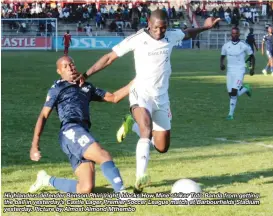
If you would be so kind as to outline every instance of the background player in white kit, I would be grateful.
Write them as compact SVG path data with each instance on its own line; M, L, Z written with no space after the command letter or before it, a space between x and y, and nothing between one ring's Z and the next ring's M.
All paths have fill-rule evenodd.
M198 33L212 28L220 19L207 18L202 28L187 29L184 33L179 29L167 30L167 13L162 10L154 10L151 14L147 29L142 29L135 34L125 39L115 47L113 47L113 51L105 55L99 60L84 74L77 79L85 78L101 70L112 63L112 62L130 51L134 52L135 67L136 73L134 84L131 89L129 97L131 112L137 124L134 125L135 132L139 134L140 138L137 144L136 151L136 180L134 192L139 194L150 181L150 177L145 174L148 163L151 139L153 136L153 143L157 151L161 153L167 152L170 144L171 115L169 105L168 86L169 88L169 79L171 72L170 56L173 48L179 41L195 37ZM127 118L120 134L119 140L121 141L129 130L127 120L133 124L133 119Z
M239 40L240 34L239 28L232 28L231 35L232 40L224 44L222 48L220 62L220 66L221 70L225 70L224 60L227 55L227 89L229 94L230 100L230 108L229 113L227 117L228 120L232 120L237 101L237 97L245 93L250 97L252 91L249 85L243 85L243 81L245 73L245 59L246 55L250 55L250 76L254 75L255 59L253 52L250 46L244 42Z

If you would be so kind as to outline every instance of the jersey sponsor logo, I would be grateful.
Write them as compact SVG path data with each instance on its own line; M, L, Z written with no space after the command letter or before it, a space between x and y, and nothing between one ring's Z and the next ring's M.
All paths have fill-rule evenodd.
M164 50L156 51L152 52L148 52L148 56L162 55L167 55L168 54L168 50L166 49Z

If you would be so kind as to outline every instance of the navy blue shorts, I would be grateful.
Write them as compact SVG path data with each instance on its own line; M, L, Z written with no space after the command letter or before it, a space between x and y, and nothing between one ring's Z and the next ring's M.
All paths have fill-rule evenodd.
M68 157L70 161L72 167L74 171L75 171L78 166L82 163L87 162L92 162L92 161L84 159L83 156L84 153L90 145L96 141L93 137L88 130L81 126L73 123L73 124L66 125L65 128L60 131L59 136L59 140L61 147L63 151Z
M269 60L270 59L273 57L273 52L269 50L266 50L266 54Z

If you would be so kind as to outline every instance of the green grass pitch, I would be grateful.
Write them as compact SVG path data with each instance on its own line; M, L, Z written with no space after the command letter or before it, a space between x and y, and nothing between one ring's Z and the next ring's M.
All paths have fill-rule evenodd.
M251 84L253 88L253 96L249 99L245 94L239 98L233 122L225 120L229 106L229 99L226 91L225 74L219 70L219 51L198 51L174 50L172 57L173 72L171 77L169 90L173 117L172 126L172 138L170 150L165 154L160 154L152 150L148 171L152 178L152 184L144 191L148 193L163 192L170 192L172 186L175 181L182 178L191 178L200 184L204 192L219 193L245 193L249 192L260 193L260 205L237 205L225 206L209 205L185 207L173 206L135 206L137 211L129 215L166 216L170 215L235 216L266 216L273 215L273 159L272 155L273 141L273 77L269 76L265 77L260 73L267 60L258 53L256 75L252 77L245 75L245 83ZM6 192L26 192L36 177L37 170L44 169L51 175L67 178L75 178L67 159L61 150L58 141L59 121L55 112L48 121L40 142L42 158L39 162L32 162L29 158L29 152L35 123L49 88L58 77L55 66L55 61L63 53L45 52L37 52L2 52L2 196ZM130 134L122 144L117 143L115 137L122 118L128 111L128 98L118 104L92 103L92 132L105 148L109 150L121 172L124 181L130 192L135 179L135 149L137 138L135 134ZM113 91L128 83L134 76L133 55L128 55L116 61L113 65L89 79L95 85L106 90ZM84 72L101 56L106 52L102 51L71 51L70 54L75 60L78 70ZM61 214L56 212L52 213L7 213L3 215L47 215L127 215L130 213L81 213L73 212ZM97 165L96 180L96 192L108 192L112 190ZM50 188L44 192L55 193L54 189Z

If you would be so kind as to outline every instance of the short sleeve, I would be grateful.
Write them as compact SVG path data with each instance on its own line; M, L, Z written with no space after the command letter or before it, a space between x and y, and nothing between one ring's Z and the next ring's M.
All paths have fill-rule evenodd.
M252 55L253 53L252 49L251 48L248 44L245 44L246 48L245 49L245 53L246 51L247 55Z
M185 33L180 29L173 29L169 30L171 33L172 37L176 42L179 41L183 40L185 36Z
M46 100L44 104L44 107L49 107L53 108L56 104L57 99L58 95L58 92L57 87L56 89L54 84L49 90L47 94Z
M91 84L91 88L89 101L103 101L104 97L105 97L106 91L102 89L95 87L92 85Z
M131 51L133 51L135 48L135 44L137 36L135 33L134 35L133 35L129 37L128 37L118 44L111 49L118 55L116 56L119 56L120 57Z
M225 55L227 55L226 46L227 45L223 45L221 51L221 55L227 56Z

